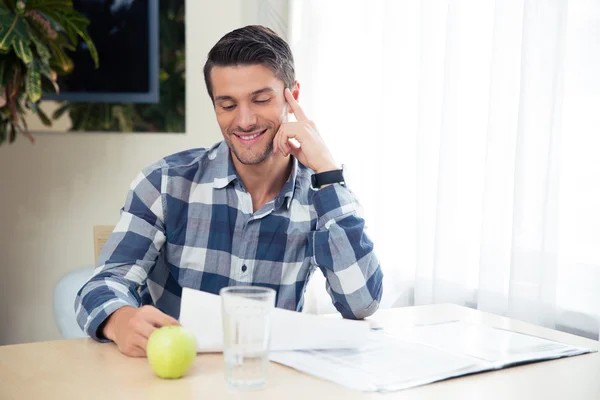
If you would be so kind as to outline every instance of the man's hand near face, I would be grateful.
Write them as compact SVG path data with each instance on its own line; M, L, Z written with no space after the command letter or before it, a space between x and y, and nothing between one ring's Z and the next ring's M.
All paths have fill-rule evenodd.
M286 88L284 94L287 102L291 110L295 116L298 122L288 122L282 123L274 139L273 143L274 153L280 153L284 156L292 155L296 158L303 164L317 173L338 169L341 167L334 160L321 137L316 127L315 123L308 118L292 94L290 90ZM289 139L294 139L299 145L298 147L293 141Z
M104 336L114 342L122 353L131 357L145 357L148 339L154 330L167 325L179 325L179 322L174 318L164 313L152 306L143 306L139 308L135 308L130 306L125 306L114 312L109 318L103 330Z

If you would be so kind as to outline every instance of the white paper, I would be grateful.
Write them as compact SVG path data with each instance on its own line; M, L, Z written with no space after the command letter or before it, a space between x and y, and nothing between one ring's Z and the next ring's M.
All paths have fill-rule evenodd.
M382 331L371 333L367 344L360 349L340 350L297 351L275 352L270 355L271 360L315 376L332 381L350 388L365 391L394 391L422 385L468 374L503 368L519 363L539 361L588 353L592 350L568 345L514 332L478 325L473 325L458 321L451 321L447 323L410 327L397 331L392 334Z
M530 360L554 358L565 353L569 354L579 348L576 347L530 335L493 327L471 324L461 321L450 321L438 324L423 325L407 329L399 329L393 332L388 332L399 338L412 342L425 344L441 350L460 353L496 364L507 364Z
M332 381L350 388L365 391L397 390L435 381L446 375L450 371L464 374L475 370L477 363L473 358L441 352L424 345L405 342L391 337L382 332L371 332L368 344L360 349L339 350L295 351L277 352L270 354L270 359L275 362L280 363L312 375Z
M314 349L335 349L354 348L362 346L368 341L370 326L367 321L358 321L326 317L301 313L282 309L274 308L271 315L271 351ZM196 335L197 352L219 352L223 350L223 333L220 296L188 288L183 288L179 321L181 325L189 329Z

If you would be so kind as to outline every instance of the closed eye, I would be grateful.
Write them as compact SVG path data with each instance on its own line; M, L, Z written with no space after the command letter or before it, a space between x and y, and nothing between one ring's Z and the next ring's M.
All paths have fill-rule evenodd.
M229 106L222 106L223 109L229 111L234 109L235 107L235 105L231 105Z
M268 99L264 100L255 100L255 103L262 104L268 103L271 99Z

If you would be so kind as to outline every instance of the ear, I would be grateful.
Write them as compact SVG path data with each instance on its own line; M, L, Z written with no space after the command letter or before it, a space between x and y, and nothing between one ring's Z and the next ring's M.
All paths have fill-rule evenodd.
M299 100L300 86L299 82L297 81L295 81L293 86L290 90L295 100L297 101ZM288 106L288 112L289 114L293 114L293 111Z

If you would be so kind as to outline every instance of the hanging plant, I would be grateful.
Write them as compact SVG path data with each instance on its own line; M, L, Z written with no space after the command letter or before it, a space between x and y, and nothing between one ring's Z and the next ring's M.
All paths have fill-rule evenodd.
M6 141L11 143L15 141L18 133L22 133L33 142L33 137L29 134L25 117L27 110L37 114L44 125L51 126L51 119L38 107L43 92L58 92L57 74L70 74L73 69L73 63L65 50L74 50L80 38L85 42L97 68L98 64L98 55L95 47L87 32L89 20L73 9L72 0L0 0L0 145Z
M159 31L160 35L159 46L159 66L160 100L157 104L131 103L102 103L62 102L51 117L56 120L67 114L72 122L71 131L142 132L185 132L185 94L186 90L185 29L185 0L160 0L159 5Z

